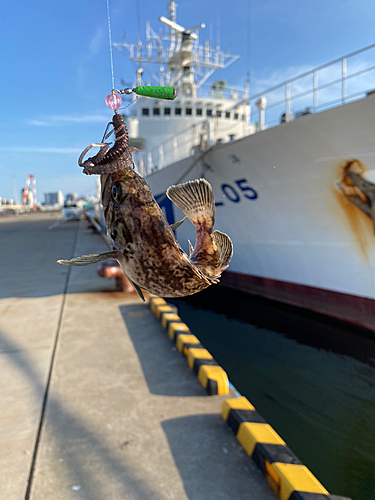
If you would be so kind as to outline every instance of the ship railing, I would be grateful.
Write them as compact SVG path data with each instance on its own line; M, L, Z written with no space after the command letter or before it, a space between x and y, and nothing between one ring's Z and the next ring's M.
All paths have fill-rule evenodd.
M233 123L228 123L228 127L220 129L220 134L218 134L215 124L215 117L210 117L190 125L172 137L161 143L153 149L138 153L135 159L136 166L142 176L147 175L168 165L190 156L194 156L198 152L203 149L210 147L218 142L218 135L229 134L234 128L238 127L239 122Z
M246 97L247 90L245 88L236 86L226 86L221 89L217 87L220 85L217 81L212 84L202 84L197 91L197 98L213 97L216 99L222 99L228 101L232 100L232 101L236 102L240 101ZM215 90L214 85L216 84L217 88Z
M366 97L370 93L375 90L375 43L364 48L311 70L289 79L264 91L253 94L250 98L252 116L251 121L257 125L257 130L274 127L283 122L287 122L306 114L315 113Z
M206 119L187 127L174 136L169 138L152 149L138 154L139 158L135 158L137 168L142 175L148 175L156 170L160 170L170 163L178 161L184 157L193 155L195 148L199 142L199 136L204 126L205 122L211 121Z

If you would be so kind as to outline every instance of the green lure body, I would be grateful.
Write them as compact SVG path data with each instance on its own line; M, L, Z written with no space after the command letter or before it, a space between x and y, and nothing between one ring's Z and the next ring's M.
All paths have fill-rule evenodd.
M176 91L173 87L153 86L139 86L135 88L132 91L138 95L160 99L174 100L177 95Z

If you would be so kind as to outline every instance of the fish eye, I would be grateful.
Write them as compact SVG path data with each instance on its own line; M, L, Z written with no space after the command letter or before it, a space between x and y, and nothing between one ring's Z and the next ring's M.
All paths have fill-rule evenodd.
M113 185L112 190L112 194L113 200L117 203L121 203L124 199L126 195L126 194L123 190L120 183L118 182L117 182Z

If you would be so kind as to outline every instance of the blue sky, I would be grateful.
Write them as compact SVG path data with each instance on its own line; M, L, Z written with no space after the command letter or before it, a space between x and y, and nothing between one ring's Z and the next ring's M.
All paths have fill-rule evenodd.
M78 155L88 144L100 140L111 113L104 104L104 98L112 89L108 39L107 12L106 0L15 1L2 4L1 55L0 143L0 195L4 198L14 197L14 188L18 197L28 174L36 175L38 199L43 202L45 191L63 190L64 194L75 191L82 195L95 193L95 177L84 176L77 164ZM292 76L375 42L375 3L369 0L315 0L251 0L251 37L251 69L253 89L266 88ZM178 0L177 22L188 28L204 22L206 27L201 33L200 41L209 37L210 31L216 36L216 23L219 18L221 44L224 49L230 44L232 53L240 55L241 59L225 71L215 73L213 79L222 78L235 85L243 85L246 77L247 65L247 0ZM127 41L137 41L136 0L124 1L110 0L110 8L113 42L120 42L125 32ZM150 20L154 30L159 30L158 16L167 16L167 1L139 0L142 36L145 37L145 21ZM115 87L121 87L120 78L130 82L134 79L133 64L114 50Z

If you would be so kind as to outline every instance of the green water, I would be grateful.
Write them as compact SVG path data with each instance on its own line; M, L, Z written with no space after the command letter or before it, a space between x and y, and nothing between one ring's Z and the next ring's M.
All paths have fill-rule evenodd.
M294 308L283 306L218 287L212 287L206 291L186 299L170 301L178 306L180 316L229 375L230 380L240 393L248 398L258 411L278 432L292 450L332 494L347 496L355 500L375 500L375 336L355 328L346 327L338 322L325 320L320 316L306 313Z

